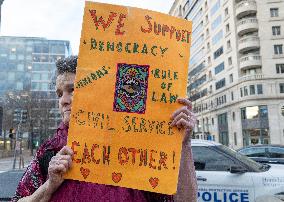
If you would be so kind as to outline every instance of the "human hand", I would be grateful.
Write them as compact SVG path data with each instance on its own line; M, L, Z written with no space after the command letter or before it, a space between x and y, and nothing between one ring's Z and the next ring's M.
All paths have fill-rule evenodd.
M64 146L56 155L57 156L52 157L51 161L49 163L48 172L49 182L49 186L50 190L54 191L61 185L64 180L63 175L71 168L72 162L73 151L68 146Z
M190 140L191 136L191 132L194 127L196 123L196 117L194 113L192 111L192 103L186 98L178 98L178 100L177 100L179 103L184 105L184 106L178 109L172 114L171 119L172 120L171 127L177 126L179 129L185 129L185 135L183 141L183 142L187 143Z

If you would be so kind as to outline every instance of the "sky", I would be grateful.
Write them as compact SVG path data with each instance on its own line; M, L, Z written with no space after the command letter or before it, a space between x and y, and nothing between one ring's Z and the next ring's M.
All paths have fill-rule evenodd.
M73 54L78 54L80 37L84 6L84 0L5 0L2 6L1 36L14 36L37 37L44 37L48 39L65 40L70 40ZM95 0L98 2L122 5L143 8L164 13L168 13L174 1L175 0Z

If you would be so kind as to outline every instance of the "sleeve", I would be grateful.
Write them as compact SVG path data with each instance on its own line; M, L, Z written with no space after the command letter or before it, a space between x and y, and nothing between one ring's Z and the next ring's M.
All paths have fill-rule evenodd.
M36 154L35 156L27 168L24 174L19 183L14 196L11 201L13 202L17 201L21 198L31 195L45 182L45 178L42 173L40 167L39 161L39 157L40 157L42 152L41 149L39 149Z

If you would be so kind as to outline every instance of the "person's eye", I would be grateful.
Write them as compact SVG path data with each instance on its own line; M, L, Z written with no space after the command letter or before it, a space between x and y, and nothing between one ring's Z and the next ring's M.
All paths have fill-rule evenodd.
M62 97L62 93L61 92L57 92L57 97L60 98Z
M70 90L70 94L71 92L73 95L74 89L75 88L71 88Z

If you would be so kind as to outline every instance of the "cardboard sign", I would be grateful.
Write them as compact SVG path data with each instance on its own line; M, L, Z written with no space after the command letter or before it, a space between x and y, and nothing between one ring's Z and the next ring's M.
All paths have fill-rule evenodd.
M172 113L182 106L176 102L178 97L186 97L186 90L191 32L191 23L185 20L146 10L135 8L90 2L86 2L81 39L78 67L76 76L74 100L72 106L72 115L68 139L68 144L74 151L73 167L66 178L149 191L170 194L176 193L183 131L170 127Z

